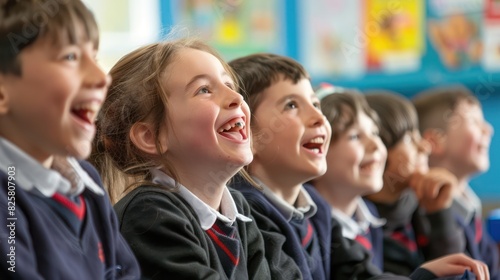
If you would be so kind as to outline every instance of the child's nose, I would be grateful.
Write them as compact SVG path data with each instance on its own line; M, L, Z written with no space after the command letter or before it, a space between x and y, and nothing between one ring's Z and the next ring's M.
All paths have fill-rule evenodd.
M104 72L104 71L97 63L93 58L87 56L86 62L82 63L83 71L85 73L84 82L85 86L89 88L99 89L102 88L107 88L111 83L111 76Z
M326 118L321 111L317 108L311 105L310 112L310 116L309 125L314 127L324 125L326 121Z
M490 122L484 121L483 129L483 133L489 135L487 136L492 136L494 134L494 130L493 126L489 123Z
M243 96L235 91L228 88L224 89L224 90L226 93L227 97L225 99L227 109L228 108L238 107L241 106L241 105L243 101Z
M368 135L367 138L366 145L366 149L369 151L374 151L380 149L380 148L377 141L378 138L375 136Z

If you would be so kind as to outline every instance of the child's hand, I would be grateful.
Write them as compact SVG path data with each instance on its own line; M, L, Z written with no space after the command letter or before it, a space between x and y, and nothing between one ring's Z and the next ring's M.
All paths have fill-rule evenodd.
M410 180L410 187L414 190L416 195L420 202L420 206L424 208L428 213L432 213L450 207L453 200L454 194L458 184L456 177L446 169L440 168L432 168L426 174L418 173L413 174Z
M439 278L449 276L458 275L462 275L465 271L467 269L471 271L475 274L477 280L489 280L490 278L488 269L487 265L480 261L475 260L461 253L457 254L454 254L443 257L424 263L421 267L426 269L430 271L435 274Z

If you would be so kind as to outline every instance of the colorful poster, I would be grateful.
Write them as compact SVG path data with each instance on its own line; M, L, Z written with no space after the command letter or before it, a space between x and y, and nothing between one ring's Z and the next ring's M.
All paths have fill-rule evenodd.
M445 67L451 70L456 70L469 68L480 63L483 53L484 44L483 41L483 25L482 20L484 13L484 0L430 0L429 5L429 17L427 21L427 26L428 34L431 45L438 54L441 62Z
M178 1L172 1L172 8L174 19L174 24L178 27L187 27L189 31L190 35L195 35L207 40L213 46L219 50L229 60L241 56L257 52L276 52L283 53L284 45L284 34L280 15L283 14L282 1L278 0L255 0L251 1L235 0L194 0Z
M422 29L424 14L424 3L420 0L390 1L381 0L367 0L364 26L368 33L367 62L368 68L373 71L380 70L387 73L392 73L411 72L419 70L421 66L421 60L424 49L424 34Z
M487 0L486 2L485 17L486 21L493 21L497 20L500 21L500 0Z
M345 76L354 77L359 76L365 73L365 67L364 62L366 43L366 38L364 29L362 25L362 0L353 0L349 1L339 0L316 0L313 5L310 1L303 0L298 1L300 16L299 32L300 40L300 60L312 76L326 77L339 76Z
M485 9L484 32L484 46L483 63L483 67L488 71L500 71L500 0L487 0Z

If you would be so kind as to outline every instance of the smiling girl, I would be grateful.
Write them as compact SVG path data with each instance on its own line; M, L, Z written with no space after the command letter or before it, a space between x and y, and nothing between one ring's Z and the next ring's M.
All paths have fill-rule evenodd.
M158 43L139 48L121 59L111 70L113 82L99 118L99 131L95 160L104 174L111 192L119 195L128 192L115 206L119 218L121 231L139 260L144 277L159 279L268 279L270 275L269 267L265 258L262 236L251 217L248 205L240 194L226 188L227 181L253 159L250 143L250 111L242 96L235 91L236 85L232 71L210 47L196 40L184 39L177 41ZM123 181L130 183L125 191ZM126 180L115 180L123 175Z

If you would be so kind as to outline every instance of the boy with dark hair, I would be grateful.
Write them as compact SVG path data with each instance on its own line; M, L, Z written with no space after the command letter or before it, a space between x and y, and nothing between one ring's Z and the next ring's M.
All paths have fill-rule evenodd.
M252 213L264 237L265 242L273 245L280 240L284 252L293 258L301 270L303 279L330 279L330 260L331 222L328 205L311 186L303 185L309 180L326 172L326 154L331 132L330 126L321 112L318 99L313 90L306 71L299 63L290 58L272 54L254 54L234 60L229 63L241 79L241 92L250 106L252 114L252 126L254 158L246 170L258 186L256 187L243 180L235 180L231 186L243 193L251 207Z
M464 232L465 240L465 247L462 251L474 258L485 262L490 270L491 279L498 279L499 254L495 243L483 228L481 202L469 185L469 181L472 176L485 171L489 168L489 148L493 130L491 126L484 118L480 102L465 86L447 86L434 88L416 95L412 100L418 112L420 130L423 137L432 144L432 149L429 158L429 166L446 168L457 177L459 186L454 195L454 200L451 207L458 223Z
M25 0L21 1L3 0L0 4L0 184L0 218L9 226L0 228L0 279L138 279L140 275L139 267L131 251L118 231L116 216L101 185L99 176L90 164L82 160L89 155L95 131L94 120L104 99L110 79L95 62L98 40L98 30L93 15L80 0Z

